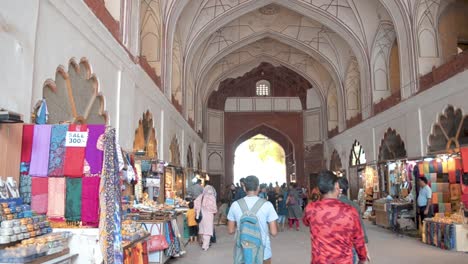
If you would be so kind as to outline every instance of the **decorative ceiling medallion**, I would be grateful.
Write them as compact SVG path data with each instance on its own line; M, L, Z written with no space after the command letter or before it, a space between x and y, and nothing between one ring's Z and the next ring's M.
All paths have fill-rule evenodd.
M280 9L278 5L272 4L271 4L264 6L259 9L259 12L264 15L274 15L278 13L279 13L279 9Z

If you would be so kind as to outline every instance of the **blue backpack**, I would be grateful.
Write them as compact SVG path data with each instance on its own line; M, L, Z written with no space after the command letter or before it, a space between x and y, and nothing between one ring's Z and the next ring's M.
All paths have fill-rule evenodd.
M239 228L236 234L236 243L234 255L234 264L263 264L264 248L259 220L256 214L266 201L263 199L259 199L249 211L248 207L244 198L237 201L242 212L242 215L238 224Z

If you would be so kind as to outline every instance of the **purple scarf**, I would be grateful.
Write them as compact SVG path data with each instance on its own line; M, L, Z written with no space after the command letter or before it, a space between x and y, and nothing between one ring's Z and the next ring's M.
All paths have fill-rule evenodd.
M88 139L85 152L85 168L84 175L94 175L101 174L103 161L103 142L99 142L99 137L105 133L105 125L88 125Z
M51 130L52 126L50 125L35 125L34 128L34 136L32 148L31 160L30 171L30 175L40 177L47 177L48 173L49 155L51 134Z

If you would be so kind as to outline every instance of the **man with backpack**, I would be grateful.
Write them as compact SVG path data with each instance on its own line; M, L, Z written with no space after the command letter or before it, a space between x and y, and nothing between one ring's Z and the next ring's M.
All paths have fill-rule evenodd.
M236 233L234 256L234 264L270 264L272 255L270 240L270 236L276 236L277 232L277 222L278 216L272 204L265 200L258 197L259 189L259 179L255 176L248 176L244 181L244 186L247 196L233 203L228 214L228 230L230 234Z

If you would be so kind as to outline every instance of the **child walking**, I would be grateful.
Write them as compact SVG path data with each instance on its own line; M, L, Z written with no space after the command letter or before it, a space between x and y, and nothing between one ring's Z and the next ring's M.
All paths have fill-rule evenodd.
M281 194L278 198L277 203L278 221L279 228L280 232L283 232L284 230L285 222L288 214L288 210L286 206L286 202L283 196Z
M198 225L195 218L196 217L196 213L194 208L194 204L195 203L191 202L189 204L189 210L188 210L186 215L187 217L187 223L189 227L189 231L190 237L189 242L195 242L197 241L198 233Z

